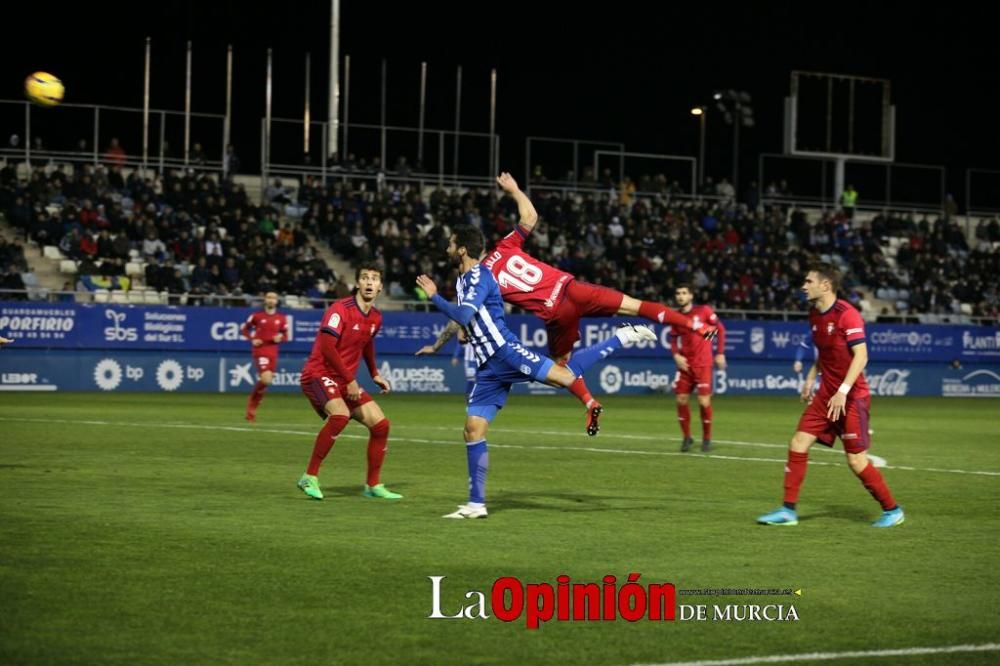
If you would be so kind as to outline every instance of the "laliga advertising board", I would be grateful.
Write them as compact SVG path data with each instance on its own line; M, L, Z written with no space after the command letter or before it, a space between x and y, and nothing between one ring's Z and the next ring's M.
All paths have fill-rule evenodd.
M0 303L0 333L16 341L11 353L0 354L0 390L196 391L245 391L253 385L247 341L239 334L250 308L138 307L123 305ZM867 372L875 395L894 396L919 395L959 397L1000 397L1000 331L992 327L959 326L873 325L867 330L871 360ZM726 352L730 367L714 374L715 394L782 394L795 392L802 378L790 368L799 343L810 338L805 323L736 321L727 323ZM460 371L449 363L455 342L446 345L437 356L414 358L413 353L440 333L447 321L438 313L385 312L383 326L376 343L381 370L400 392L464 392L465 381ZM585 378L599 395L634 394L670 391L676 369L669 353L668 327L657 326L658 341L632 347L589 371ZM288 310L290 341L282 346L273 390L297 390L298 374L318 330L322 310ZM541 321L531 316L510 316L510 324L529 350L547 350L547 334ZM595 318L581 322L581 344L589 345L611 336L619 319ZM555 390L535 383L515 386L515 393L548 394Z

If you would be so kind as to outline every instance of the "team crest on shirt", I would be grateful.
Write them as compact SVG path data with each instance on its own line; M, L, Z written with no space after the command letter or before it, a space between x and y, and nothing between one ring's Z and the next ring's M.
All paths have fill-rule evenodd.
M830 335L833 333L835 326L836 325L832 322L828 322L827 327L827 334Z

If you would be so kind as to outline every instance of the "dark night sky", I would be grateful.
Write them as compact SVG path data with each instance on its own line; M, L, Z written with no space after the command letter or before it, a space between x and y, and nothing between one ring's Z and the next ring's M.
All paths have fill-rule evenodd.
M985 10L954 3L937 3L929 9L902 2L838 3L836 12L801 9L805 3L661 3L653 8L626 2L583 12L578 4L552 7L541 3L406 3L342 1L342 52L352 55L351 122L378 122L379 60L387 57L389 72L388 123L416 126L420 60L430 63L427 127L449 128L453 125L455 66L464 66L463 130L488 130L489 68L499 71L497 130L504 139L502 167L523 173L523 136L537 135L621 141L632 151L697 154L698 130L689 107L709 99L715 88L741 88L753 94L757 127L742 133L743 169L755 170L755 153L781 150L782 106L792 68L890 78L897 111L897 160L948 166L950 187L961 198L965 167L998 167L997 111L989 102L1000 89L1000 72ZM302 116L304 53L313 52L313 115L325 117L329 3L318 0L291 0L248 9L245 2L77 3L61 8L46 5L44 30L37 27L37 9L22 3L7 28L20 25L0 43L1 98L19 99L23 77L33 70L50 70L67 82L68 102L141 105L144 36L153 37L153 107L183 109L184 43L189 37L195 44L194 111L224 111L224 55L227 42L235 46L234 136L245 162L255 162L259 151L259 120L263 113L266 46L275 48L275 117ZM731 132L718 117L709 116L708 173L722 175L730 169ZM88 124L60 109L61 116L41 116L37 123ZM16 121L7 110L0 118L5 135Z

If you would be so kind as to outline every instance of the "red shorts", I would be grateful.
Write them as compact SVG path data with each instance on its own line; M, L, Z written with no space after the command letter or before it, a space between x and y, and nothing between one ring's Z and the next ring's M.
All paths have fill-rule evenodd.
M300 385L302 390L319 416L324 419L328 416L324 406L331 400L339 398L344 400L350 412L359 407L373 401L372 397L362 389L358 400L350 400L343 394L338 382L329 377L324 376L320 377L301 378Z
M817 437L817 441L826 446L831 447L838 436L843 443L846 452L857 453L867 450L870 446L869 429L870 397L855 399L848 398L845 408L845 414L835 422L828 420L826 415L828 407L827 403L830 398L816 395L803 413L796 429Z
M677 370L673 384L673 390L676 395L686 395L695 392L700 396L708 396L712 395L714 373L712 366L707 367L691 368L687 371Z
M277 348L269 351L254 351L252 355L254 365L257 370L258 374L268 371L275 371L277 368L277 361L278 357Z
M620 292L612 289L583 282L573 279L567 284L563 299L556 308L553 315L546 323L550 356L556 359L571 352L575 344L580 338L580 318L588 316L608 316L616 314L621 306L624 295Z

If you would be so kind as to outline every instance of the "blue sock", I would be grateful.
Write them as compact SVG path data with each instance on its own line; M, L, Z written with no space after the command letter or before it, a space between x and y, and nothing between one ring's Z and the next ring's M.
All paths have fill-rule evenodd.
M470 489L469 502L485 503L485 486L488 467L488 452L486 439L477 442L467 443L467 457Z
M609 339L591 346L573 352L571 359L566 366L578 377L582 376L585 371L598 362L611 355L622 348L622 342L616 335L612 335Z

